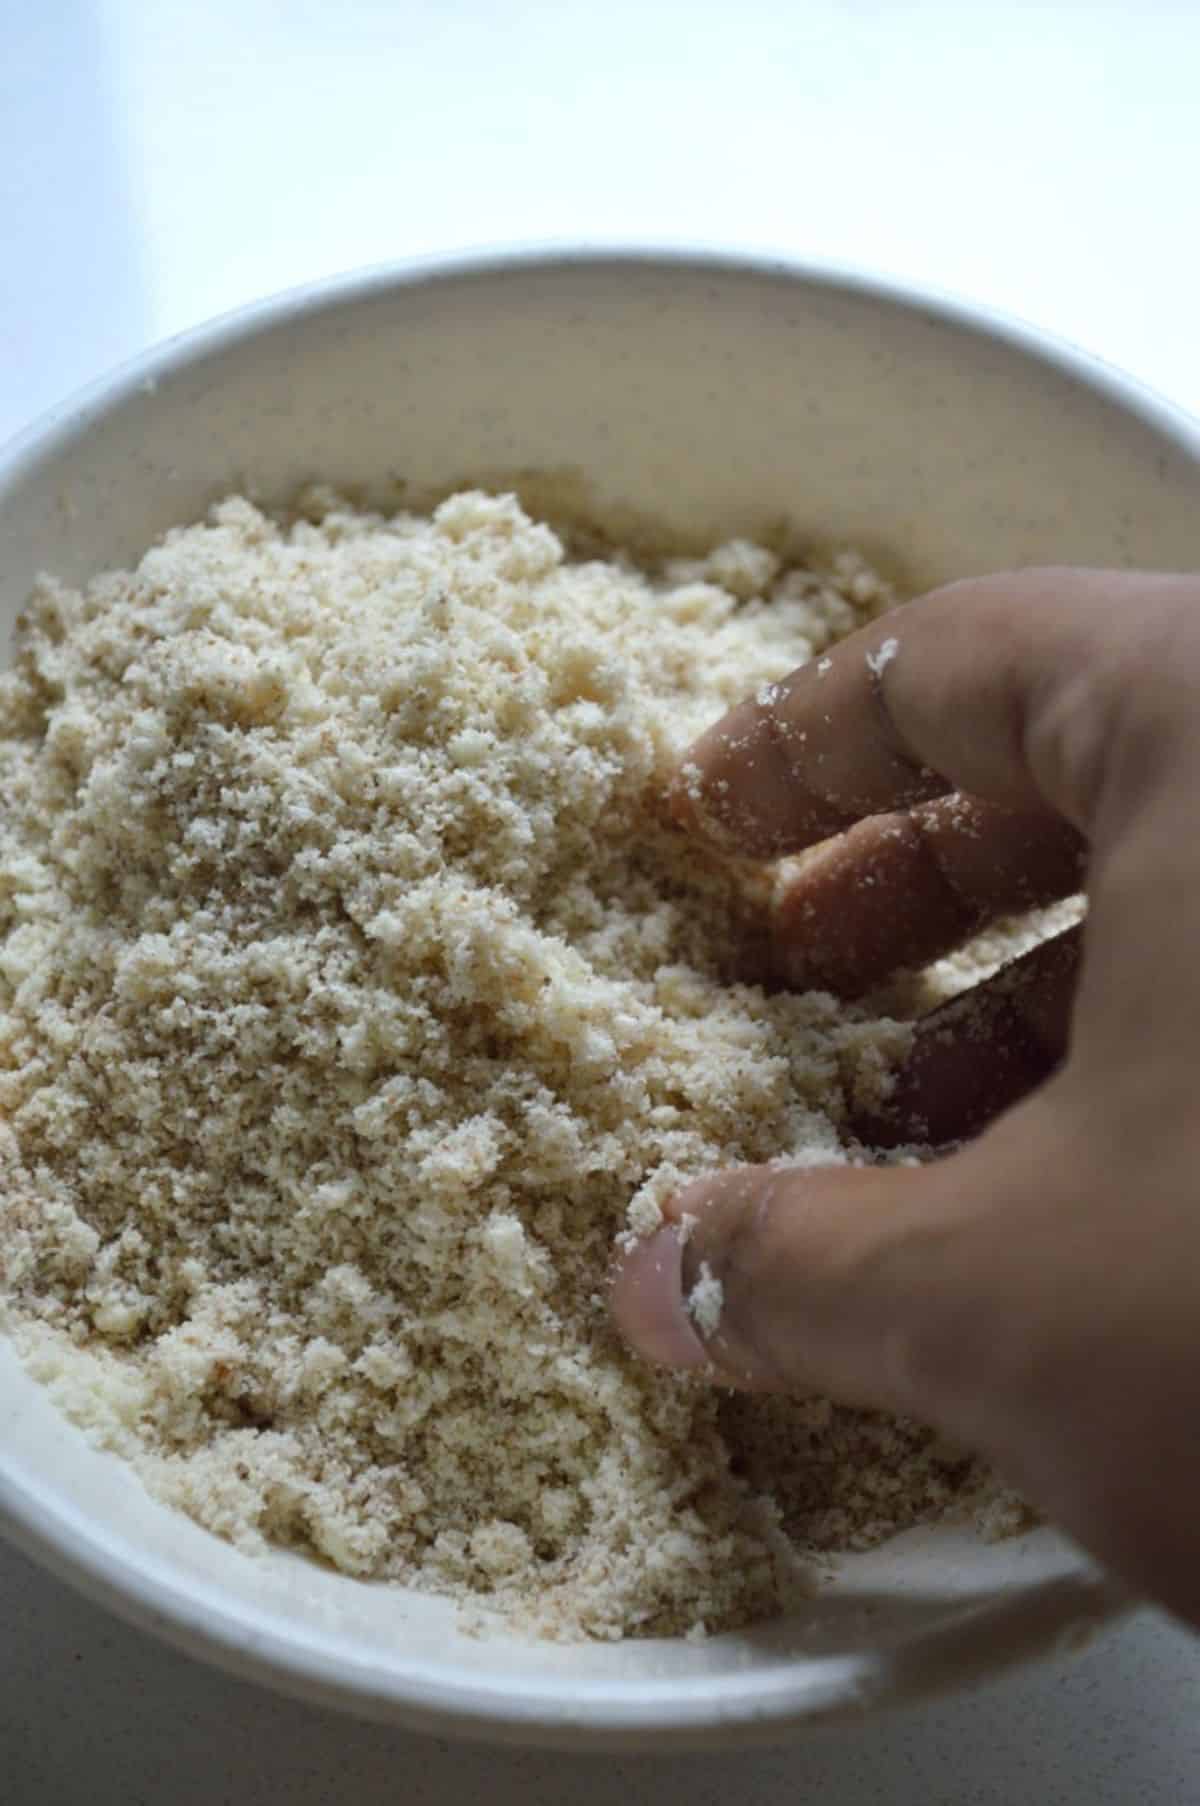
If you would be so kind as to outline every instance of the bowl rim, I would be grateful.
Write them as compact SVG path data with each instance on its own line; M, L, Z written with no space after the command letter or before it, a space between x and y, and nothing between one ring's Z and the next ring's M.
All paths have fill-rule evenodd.
M289 322L383 295L397 287L412 288L519 273L591 268L598 271L669 269L698 274L768 278L884 303L910 315L957 328L979 339L997 341L1092 391L1200 460L1200 417L1095 353L1022 317L934 284L923 284L847 261L806 257L775 249L696 243L549 240L473 247L372 263L286 287L221 312L159 340L56 401L0 443L0 487L22 474L27 466L53 454L111 409L157 386L180 369Z
M126 1623L235 1676L317 1705L429 1734L489 1743L553 1749L658 1752L777 1743L807 1726L850 1720L964 1688L1028 1661L1079 1650L1137 1607L1125 1587L1081 1559L1078 1571L1044 1581L893 1646L876 1650L804 1658L802 1671L784 1660L735 1678L726 1675L653 1683L640 1677L574 1696L550 1679L506 1689L503 1679L455 1681L427 1672L419 1658L405 1669L351 1654L340 1640L315 1634L302 1638L273 1627L266 1611L231 1609L228 1590L210 1581L181 1584L158 1559L140 1562L124 1547L113 1548L75 1503L39 1499L13 1479L0 1458L0 1533L36 1563Z
M241 1678L264 1683L303 1699L432 1733L544 1747L664 1748L779 1740L785 1732L962 1686L1033 1657L1081 1644L1134 1605L1124 1588L1080 1557L1078 1567L883 1650L806 1658L802 1670L781 1661L737 1687L725 1676L650 1686L635 1680L572 1699L551 1687L431 1678L419 1661L407 1669L351 1658L331 1639L287 1633L229 1609L226 1591L210 1583L182 1585L162 1563L140 1561L127 1546L112 1545L74 1501L30 1485L0 1447L0 1532L41 1565L126 1621ZM111 412L190 366L288 324L406 288L475 282L519 273L661 271L766 279L876 303L1004 345L1106 400L1200 465L1200 420L1101 359L1037 327L966 298L862 268L771 251L686 245L531 243L398 259L284 289L168 337L55 405L0 447L0 492L34 474Z

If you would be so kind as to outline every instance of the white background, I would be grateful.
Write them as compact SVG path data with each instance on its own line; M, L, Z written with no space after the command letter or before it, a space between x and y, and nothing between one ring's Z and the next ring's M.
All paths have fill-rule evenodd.
M1195 0L839 0L205 0L0 0L0 436L146 344L263 293L349 266L443 248L520 239L699 240L767 246L874 267L979 298L1059 331L1200 413L1200 7ZM1146 1618L1074 1662L1027 1674L977 1695L848 1733L825 1733L785 1756L620 1763L455 1752L276 1701L158 1650L0 1551L0 1796L13 1806L353 1801L571 1800L585 1806L709 1800L912 1806L1179 1806L1200 1796L1200 1652L1182 1633Z

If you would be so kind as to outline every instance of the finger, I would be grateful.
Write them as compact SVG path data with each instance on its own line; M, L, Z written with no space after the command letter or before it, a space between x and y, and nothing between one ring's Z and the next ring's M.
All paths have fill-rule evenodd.
M616 1270L612 1302L616 1325L631 1344L656 1363L679 1369L701 1369L712 1362L727 1382L749 1390L831 1385L838 1396L906 1408L886 1374L872 1370L855 1392L855 1341L869 1330L867 1360L880 1325L863 1322L837 1288L856 1285L897 1236L923 1249L936 1240L947 1202L971 1200L978 1185L963 1155L925 1168L833 1169L817 1173L766 1167L736 1169L687 1186L667 1207L668 1227L626 1250ZM1072 991L1081 949L1078 930L1044 943L984 984L925 1018L885 1115L859 1116L854 1126L867 1145L947 1142L965 1136L1044 1080L1060 1062L1067 1043ZM815 1286L831 1321L839 1308L846 1351L835 1371L823 1366L815 1334L824 1318L812 1319L807 1301ZM704 1313L688 1310L696 1286L716 1281L723 1293L718 1327L703 1337ZM745 1301L741 1313L728 1311L730 1285ZM986 1174L992 1140L975 1143ZM938 1282L934 1268L925 1267L919 1283ZM908 1266L898 1292L915 1282Z
M1114 746L1113 733L1146 650L1195 609L1189 579L1168 575L1048 569L963 581L905 605L732 710L690 748L670 795L679 822L754 857L768 858L803 849L869 815L906 809L956 790L1009 809L1055 811L1087 836Z
M854 1115L854 1130L866 1146L881 1148L911 1143L936 1146L970 1137L1050 1077L1066 1054L1081 950L1081 930L1074 929L1045 942L1007 966L989 980L934 1010L918 1024L910 1053L883 1108Z
M709 1358L693 1324L686 1300L691 1288L683 1288L683 1239L675 1226L668 1230L636 1242L618 1258L611 1302L618 1329L645 1357L660 1365L680 1370L703 1368Z
M1007 1396L1018 1420L1028 1409L1028 1347L1015 1302L1024 1292L1049 1324L1054 1321L1054 1277L1044 1244L1059 1217L1047 1201L1053 1174L1072 1167L1063 1154L1063 1113L1052 1086L960 1152L922 1166L810 1168L763 1166L735 1168L694 1181L667 1203L664 1228L626 1252L613 1278L612 1307L618 1328L633 1348L665 1366L706 1370L718 1383L758 1391L818 1392L845 1402L900 1411L973 1437L986 1420L998 1431ZM716 1311L694 1316L687 1302L702 1281ZM666 1322L687 1327L675 1340L661 1336Z
M615 1276L612 1303L617 1326L633 1348L659 1364L682 1369L708 1368L719 1382L739 1389L827 1393L842 1400L907 1411L915 1407L914 1376L926 1366L908 1340L934 1312L956 1310L945 1258L959 1212L951 1182L966 1156L925 1168L793 1169L750 1166L718 1174L687 1186L668 1207L669 1224L625 1254ZM719 1317L705 1329L691 1318L687 1300L699 1283L719 1287Z
M720 1289L720 1321L690 1345L683 1366L706 1362L705 1376L726 1387L824 1396L917 1418L989 1458L1010 1483L1136 1586L1200 1623L1195 1557L1195 1387L1187 1383L1195 1322L1159 1263L1147 1263L1144 1213L1121 1210L1098 1234L1092 1206L1105 1181L1087 1141L1074 1134L1066 1078L965 1151L926 1167L909 1169L739 1169L696 1181L671 1202L669 1224L653 1239L671 1254L645 1262L643 1283L632 1285L630 1264L616 1275L613 1309L633 1348L655 1356L647 1320L684 1304L702 1272ZM1146 1335L1147 1306L1161 1313L1163 1328ZM1164 1490L1164 1454L1182 1477ZM673 1297L655 1298L652 1274Z
M773 967L776 978L791 989L823 989L848 998L870 990L898 968L926 965L999 918L1072 895L1082 887L1087 845L1072 825L1044 812L1010 811L957 795L899 813L871 817L808 853L777 902L773 918Z

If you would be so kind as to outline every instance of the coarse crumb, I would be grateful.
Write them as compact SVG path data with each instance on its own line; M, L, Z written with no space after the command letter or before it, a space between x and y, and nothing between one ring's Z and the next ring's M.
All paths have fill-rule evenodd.
M743 1475L753 1487L768 1487L779 1504L782 1530L796 1545L820 1554L872 1548L905 1526L949 1517L968 1520L989 1541L1027 1529L1033 1520L1027 1507L967 1454L926 1426L880 1413L837 1406L824 1399L795 1400L766 1395L730 1394L722 1404L721 1421Z
M696 1279L686 1301L688 1311L703 1336L708 1339L715 1333L719 1325L724 1302L723 1288L720 1279L713 1274L707 1261L701 1261Z
M0 684L0 1298L23 1359L75 1421L134 1463L153 1492L240 1546L294 1545L353 1575L389 1578L495 1608L546 1636L701 1635L782 1610L804 1579L803 1550L851 1543L942 1511L969 1482L904 1430L848 1431L855 1419L771 1400L722 1404L706 1386L648 1369L617 1343L602 1286L615 1236L656 1228L663 1203L691 1177L732 1161L845 1162L845 1097L877 1089L901 1025L816 995L771 995L729 979L741 945L760 928L770 884L760 870L699 850L667 824L658 799L688 742L741 695L773 684L894 599L852 554L812 571L742 542L649 572L624 559L579 561L510 498L465 492L425 517L363 513L327 494L287 524L236 498L80 593L43 579L18 626L15 668ZM702 1323L721 1308L716 1280L694 1306ZM773 1470L765 1435L793 1454Z
M866 656L867 668L877 680L886 668L897 656L899 649L899 641L894 637L886 637L875 652L869 652Z

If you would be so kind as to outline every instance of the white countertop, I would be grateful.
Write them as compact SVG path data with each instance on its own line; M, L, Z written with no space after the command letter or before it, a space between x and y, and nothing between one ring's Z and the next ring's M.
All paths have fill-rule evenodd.
M1200 7L1188 0L602 0L41 0L0 0L0 438L89 378L157 339L257 295L336 270L409 253L512 239L691 240L766 246L873 267L977 297L1059 331L1200 413L1200 258L1195 225L1200 176ZM1030 1671L977 1694L846 1731L821 1732L785 1753L621 1762L459 1750L318 1713L201 1669L118 1624L0 1548L0 1798L14 1806L203 1806L385 1801L606 1802L819 1801L825 1806L1179 1806L1200 1796L1200 1644L1148 1614L1074 1660Z

